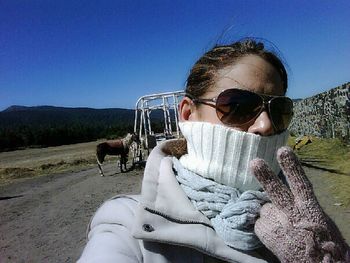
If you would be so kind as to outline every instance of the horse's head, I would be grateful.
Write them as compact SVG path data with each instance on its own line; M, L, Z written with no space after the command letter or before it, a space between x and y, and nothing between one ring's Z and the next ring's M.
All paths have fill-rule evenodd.
M135 143L140 144L140 141L138 135L135 133L128 133L124 139L124 142L127 143L125 144L129 146L132 142L137 142Z
M137 142L135 143L140 144L140 139L137 133L132 133L132 141Z

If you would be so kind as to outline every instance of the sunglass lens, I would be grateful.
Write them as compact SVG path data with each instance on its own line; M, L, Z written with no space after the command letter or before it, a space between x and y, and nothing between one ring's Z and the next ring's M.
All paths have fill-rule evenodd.
M246 123L256 117L260 111L263 104L262 98L256 94L245 90L234 89L226 90L219 95L217 99L217 114L220 120L224 123L230 125L240 125Z
M288 128L288 127L293 116L293 103L291 99L284 97L276 97L278 98L273 98L270 102L269 109L272 121L274 126L277 131L282 131Z

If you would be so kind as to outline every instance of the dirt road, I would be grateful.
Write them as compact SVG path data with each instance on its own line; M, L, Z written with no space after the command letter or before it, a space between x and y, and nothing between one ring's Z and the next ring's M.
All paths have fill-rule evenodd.
M81 253L86 241L86 229L89 221L94 212L103 201L117 194L126 193L139 193L141 188L142 170L137 170L122 174L115 174L101 178L98 174L97 169L91 169L79 172L35 178L0 188L0 262L75 262ZM321 203L336 221L347 240L350 241L350 233L347 227L350 221L350 210L334 204L338 201L324 191L322 185L322 171L306 168L306 172L310 177ZM112 173L114 167L108 164L106 171Z
M115 166L105 165L106 176L101 179L96 168L78 172L30 179L25 181L0 188L0 263L15 262L75 262L80 255L86 242L86 231L90 218L103 201L117 194L126 193L139 193L141 188L142 170L136 170L126 173L112 174Z

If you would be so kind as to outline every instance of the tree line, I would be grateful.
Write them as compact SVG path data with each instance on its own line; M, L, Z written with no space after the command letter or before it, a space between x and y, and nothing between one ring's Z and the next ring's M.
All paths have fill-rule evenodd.
M133 129L132 125L128 124L100 125L97 123L88 123L84 124L78 123L73 123L68 125L40 126L22 126L0 129L0 151L6 151L30 147L41 147L56 146L91 141L103 138L110 139L122 137Z
M101 109L79 108L67 108L46 106L34 107L20 107L11 107L4 111L0 112L0 151L6 151L30 147L45 147L92 141L103 138L110 139L123 137L126 134L133 131L134 111L127 109Z
M30 147L42 147L55 146L92 141L99 139L113 139L123 137L129 132L133 132L134 124L135 111L130 109L120 109L116 108L106 109L76 108L70 108L46 106L30 107L16 106L12 106L0 113L0 151L7 151ZM164 118L162 112L154 112L152 115L152 129L157 132L162 132L164 125Z

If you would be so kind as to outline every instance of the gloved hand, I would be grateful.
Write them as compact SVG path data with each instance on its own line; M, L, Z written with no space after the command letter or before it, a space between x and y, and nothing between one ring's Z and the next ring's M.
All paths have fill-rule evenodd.
M250 164L253 172L270 198L272 203L268 203L263 206L260 213L260 217L255 224L255 232L264 245L276 255L281 262L350 262L350 251L349 247L344 240L340 232L334 223L325 213L320 206L313 192L312 186L310 182L307 178L296 156L289 147L281 147L277 153L277 158L282 170L288 181L290 189L273 173L262 159L258 159L252 160Z

